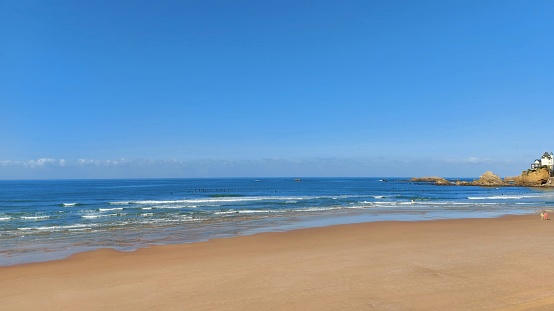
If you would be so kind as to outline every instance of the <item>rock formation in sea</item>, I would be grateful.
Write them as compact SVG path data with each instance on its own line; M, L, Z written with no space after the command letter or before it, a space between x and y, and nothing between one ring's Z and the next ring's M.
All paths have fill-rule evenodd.
M465 186L484 186L491 187L506 186L510 184L506 181L502 180L498 175L496 175L490 171L488 171L481 175L479 179L470 182L466 181L456 181L455 183L456 185Z
M498 186L505 185L505 182L497 175L496 175L490 171L488 171L483 174L482 174L478 180L473 181L473 184L479 186Z
M524 171L520 176L501 178L490 171L488 171L481 175L478 180L468 181L457 181L453 182L441 177L428 177L412 178L411 181L416 182L426 182L433 183L436 185L448 185L471 186L499 187L504 186L540 187L538 186L554 187L554 178L550 177L550 171L546 168L540 168L532 170Z
M424 182L433 183L437 185L452 185L453 183L444 178L432 176L433 177L415 177L410 180L413 182Z

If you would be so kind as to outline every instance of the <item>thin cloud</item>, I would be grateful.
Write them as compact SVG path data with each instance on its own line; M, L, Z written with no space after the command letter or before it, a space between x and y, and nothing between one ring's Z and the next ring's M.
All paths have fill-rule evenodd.
M315 176L329 176L333 177L348 176L379 176L383 177L400 176L442 175L459 177L477 176L488 169L506 175L514 174L522 166L509 159L500 159L472 157L467 158L433 159L404 159L368 157L364 158L346 158L324 157L298 158L229 159L140 159L103 159L83 158L70 160L45 157L33 160L0 160L0 167L4 167L1 178L14 178L19 175L28 178L151 178L210 177L261 177L265 176L280 177L300 176L304 177Z
M84 159L82 158L77 160L75 164L78 166L90 166L107 167L111 167L127 165L144 164L146 160L132 160L123 158L119 159L98 160L96 159Z
M22 161L18 161L6 160L0 161L0 166L23 167L35 168L50 167L62 167L66 166L66 161L67 160L63 159L43 158L39 158L41 159Z

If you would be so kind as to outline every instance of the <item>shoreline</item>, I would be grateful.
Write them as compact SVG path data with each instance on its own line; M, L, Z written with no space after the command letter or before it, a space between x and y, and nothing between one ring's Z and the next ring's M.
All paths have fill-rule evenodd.
M418 183L408 183L392 180L384 182L375 178L306 178L301 184L281 177L258 181L246 179L172 180L115 180L70 182L58 181L50 183L38 182L7 183L3 197L4 203L0 218L3 229L0 235L0 266L64 258L73 253L103 248L129 251L158 244L173 244L206 241L214 238L350 223L399 220L411 221L450 218L479 218L498 217L502 215L535 213L552 203L553 193L524 188L502 189L472 188L440 188ZM214 189L213 193L198 192L197 189Z
M9 267L27 264L40 263L63 260L75 255L82 253L87 253L105 249L120 252L127 253L149 248L170 245L182 245L186 244L208 242L212 240L233 238L268 233L279 233L298 230L311 229L357 224L387 222L422 222L444 220L485 219L536 214L537 212L506 214L493 214L487 215L481 212L476 213L472 212L465 212L463 217L447 217L438 212L437 215L431 216L414 217L413 215L407 217L400 214L392 214L380 215L360 213L351 213L340 215L321 215L318 217L308 217L291 222L287 222L267 226L235 228L233 233L215 235L196 240L180 241L167 243L159 242L147 244L137 244L131 248L127 247L109 246L85 247L72 245L53 251L48 251L41 253L35 253L13 257L4 257L0 263L0 267ZM550 209L545 210L554 215L554 211Z
M445 309L520 310L533 308L544 310L554 307L554 270L550 268L554 253L554 221L541 221L537 214L494 218L455 219L405 222L393 221L352 224L264 233L192 243L155 246L127 252L103 249L75 254L65 259L0 267L0 297L5 307L11 310L24 310L32 308L55 310L76 306L84 310L165 310L169 309L220 310L297 310L334 310L338 309L413 310Z

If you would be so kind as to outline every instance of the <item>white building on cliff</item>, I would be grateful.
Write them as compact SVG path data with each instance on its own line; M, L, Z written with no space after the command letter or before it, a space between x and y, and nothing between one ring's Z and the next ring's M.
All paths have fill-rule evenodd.
M542 167L547 167L550 171L551 176L553 176L554 174L554 155L551 151L551 153L546 152L542 155L541 159L536 159L531 165L531 169L536 169Z

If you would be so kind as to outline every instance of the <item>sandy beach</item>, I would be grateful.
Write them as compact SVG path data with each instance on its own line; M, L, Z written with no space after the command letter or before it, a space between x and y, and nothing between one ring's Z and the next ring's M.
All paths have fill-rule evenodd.
M131 252L103 250L77 254L64 260L4 267L0 267L0 310L320 310L554 310L554 221L541 221L538 215L486 219L446 220L418 222L380 222L305 229L279 233L268 233L189 244L158 246Z

